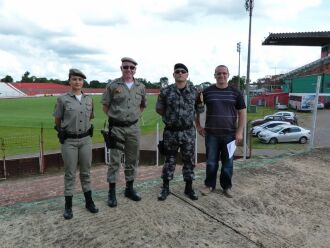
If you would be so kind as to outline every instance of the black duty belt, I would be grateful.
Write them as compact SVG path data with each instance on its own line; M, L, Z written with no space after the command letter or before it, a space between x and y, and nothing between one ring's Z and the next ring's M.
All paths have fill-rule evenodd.
M79 134L67 133L66 134L66 138L68 138L77 139L86 137L90 135L90 131L87 131L87 132Z
M165 126L165 130L174 131L182 131L191 129L193 126L194 125L190 125L190 126L181 127L177 127Z
M125 127L128 127L133 125L137 123L139 121L137 120L129 122L131 121L119 121L112 119L109 118L108 123L109 121L109 126Z

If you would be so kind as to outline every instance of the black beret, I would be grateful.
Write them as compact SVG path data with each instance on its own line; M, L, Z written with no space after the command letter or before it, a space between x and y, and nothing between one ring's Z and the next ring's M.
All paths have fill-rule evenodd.
M130 62L134 64L135 65L137 65L137 62L133 59L129 57L124 57L120 60L123 62Z
M182 63L178 63L174 65L174 70L181 69L183 69L187 72L189 72L187 67L183 64Z
M83 78L86 79L86 77L84 73L77 69L73 69L75 68L69 70L69 80L71 76L78 76Z

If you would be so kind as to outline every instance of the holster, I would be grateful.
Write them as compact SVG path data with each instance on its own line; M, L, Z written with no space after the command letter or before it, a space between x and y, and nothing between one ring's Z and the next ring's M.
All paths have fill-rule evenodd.
M168 155L174 155L174 157L177 153L177 151L175 150L168 150L168 149L165 145L163 140L161 141L159 141L158 145L158 149L159 153L165 156Z
M158 146L158 150L160 154L165 155L167 154L165 154L166 152L165 153L164 141L159 141Z
M94 127L92 123L91 126L89 130L88 130L90 137L93 137Z
M111 128L110 127L109 131L103 130L101 130L101 132L103 136L105 142L108 149L116 149L123 150L123 148L117 143L122 143L124 142L120 140L111 132Z
M60 144L64 144L65 141L67 137L66 138L66 134L65 131L60 128L59 128L56 126L54 126L54 128L57 132L57 136L59 140Z

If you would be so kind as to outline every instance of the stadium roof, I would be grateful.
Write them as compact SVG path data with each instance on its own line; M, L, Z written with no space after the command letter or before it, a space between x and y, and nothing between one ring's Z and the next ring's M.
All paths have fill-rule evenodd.
M266 38L262 44L263 45L275 45L296 46L323 46L329 44L330 44L330 31L324 31L320 32L309 32L287 33L270 33L268 37Z

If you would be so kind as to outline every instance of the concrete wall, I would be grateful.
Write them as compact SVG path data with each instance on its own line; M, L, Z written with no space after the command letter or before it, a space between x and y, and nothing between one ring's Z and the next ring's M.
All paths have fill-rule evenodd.
M22 157L18 158L14 158L5 160L6 170L6 178L10 178L29 175L35 175L40 174L39 161L39 157ZM44 173L50 173L56 171L63 171L63 161L60 152L55 152L44 155ZM156 165L156 151L148 150L140 150L140 164L145 165ZM93 165L105 165L105 156L103 147L93 148ZM0 178L4 178L4 161L0 159ZM205 161L205 154L198 154L198 162ZM164 158L160 155L160 165L163 165ZM182 163L179 155L178 157L178 163Z

